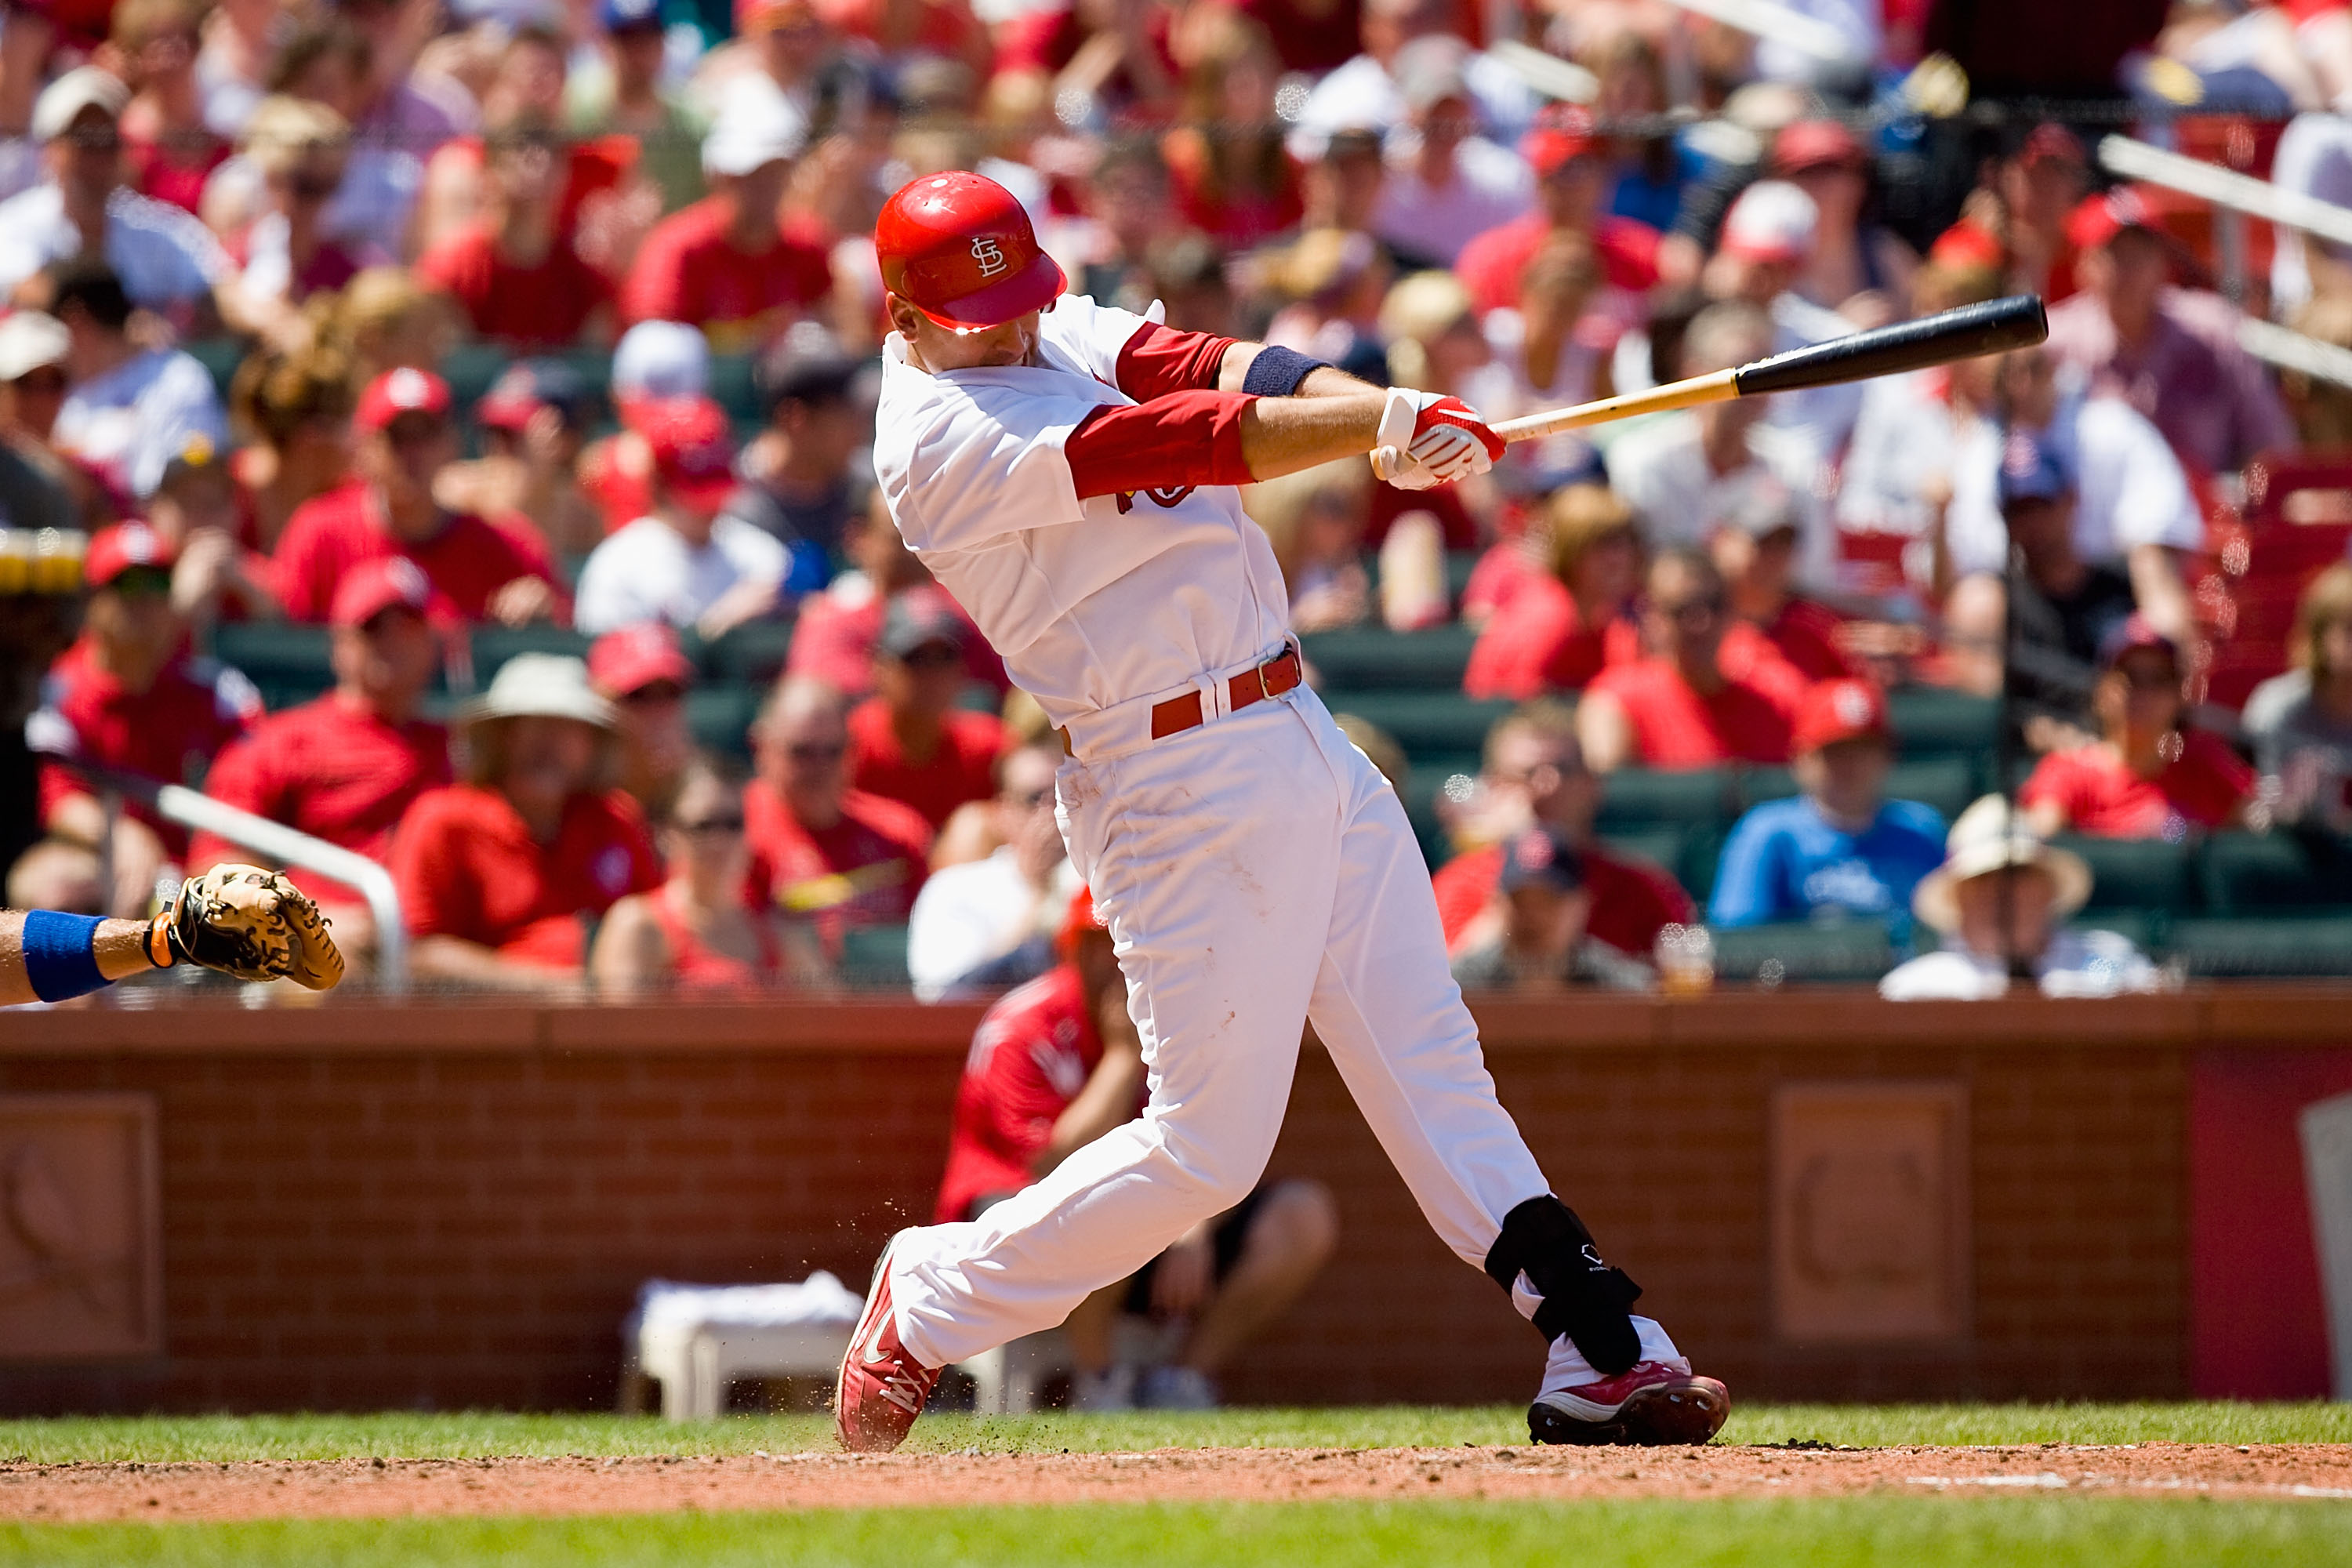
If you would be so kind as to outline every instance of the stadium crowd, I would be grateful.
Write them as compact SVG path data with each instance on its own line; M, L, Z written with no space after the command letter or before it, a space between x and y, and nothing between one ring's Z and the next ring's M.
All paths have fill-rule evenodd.
M902 978L925 1000L993 992L1047 973L1074 888L1051 810L1060 745L970 622L897 539L866 463L883 313L870 228L882 198L919 174L973 167L1012 189L1077 289L1190 331L1281 343L1374 380L1458 395L1494 420L1730 367L1854 330L2027 290L2050 301L2045 346L1884 381L1706 406L1521 443L1478 479L1408 494L1350 462L1252 488L1314 665L1331 637L1457 648L1445 681L1484 753L1351 728L1413 805L1465 985L1654 987L1742 929L1864 924L1883 934L1889 995L2147 988L2167 977L2131 934L2067 928L2102 875L2077 843L2287 839L2326 886L2352 814L2352 386L2255 358L2242 327L2281 323L2321 355L2352 346L2352 252L2102 173L2097 137L2116 129L2195 150L2325 201L2352 202L2352 7L2107 1L2065 10L2064 47L2027 5L1808 0L1762 38L1654 0L26 0L0 44L0 846L10 905L142 914L178 870L251 853L169 822L117 775L189 785L390 867L422 980L491 989L624 992L826 985L906 935ZM1980 753L1919 801L1903 718L1911 693L1999 700ZM1627 836L1625 800L1704 778L1712 840L1664 808ZM364 958L372 917L353 889L320 884L338 931Z

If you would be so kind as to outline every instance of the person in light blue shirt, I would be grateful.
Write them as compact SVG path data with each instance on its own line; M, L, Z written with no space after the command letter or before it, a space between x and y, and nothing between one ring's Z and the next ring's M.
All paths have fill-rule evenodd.
M1943 862L1946 826L1939 813L1921 803L1885 800L1884 788L1893 752L1884 699L1868 681L1844 679L1822 682L1808 692L1797 716L1792 763L1802 795L1757 805L1735 826L1723 852L1708 913L1709 923L1722 928L1812 919L1819 910L1836 910L1861 919L1887 918L1906 926L1916 885Z

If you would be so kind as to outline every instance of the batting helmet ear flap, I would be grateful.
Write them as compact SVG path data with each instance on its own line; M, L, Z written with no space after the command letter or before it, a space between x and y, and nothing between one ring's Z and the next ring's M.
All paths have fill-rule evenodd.
M1630 1308L1643 1291L1628 1276L1601 1258L1590 1231L1571 1209L1554 1195L1547 1194L1522 1202L1506 1215L1501 1233L1485 1260L1485 1271L1509 1293L1522 1272L1543 1299L1532 1320L1548 1342L1564 1332L1596 1370L1609 1376L1626 1372L1640 1359L1640 1337L1631 1320Z

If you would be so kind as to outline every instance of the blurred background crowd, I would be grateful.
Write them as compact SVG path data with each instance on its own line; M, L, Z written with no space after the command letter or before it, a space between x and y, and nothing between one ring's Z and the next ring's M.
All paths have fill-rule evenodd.
M1053 818L1056 737L890 528L867 463L883 313L870 226L888 193L926 172L977 168L1013 191L1078 290L1183 328L1286 344L1370 379L1457 395L1494 420L1731 366L1854 330L2025 291L2050 303L2046 346L1932 373L1652 417L1526 443L1473 482L1407 495L1349 462L1245 490L1283 564L1314 681L1408 801L1465 985L1531 991L1869 979L1895 996L2155 989L2189 973L2338 973L2352 956L2352 9L2337 0L44 0L8 6L0 39L0 841L9 905L143 913L184 868L264 856L153 793L178 784L388 867L414 983L556 993L909 985L925 1000L995 991L1047 969L1074 888ZM320 880L340 936L366 961L393 905ZM2303 207L2275 225L2179 172L2181 162Z

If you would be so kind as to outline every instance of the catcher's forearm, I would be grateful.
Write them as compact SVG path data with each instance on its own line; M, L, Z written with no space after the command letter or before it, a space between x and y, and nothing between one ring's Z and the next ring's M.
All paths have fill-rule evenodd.
M0 911L0 1005L65 1000L156 966L150 955L151 927L148 921L116 919L98 921L50 911ZM30 921L34 934L28 945L26 929Z

